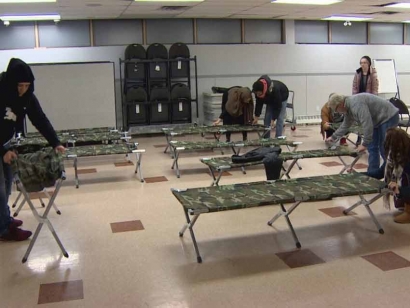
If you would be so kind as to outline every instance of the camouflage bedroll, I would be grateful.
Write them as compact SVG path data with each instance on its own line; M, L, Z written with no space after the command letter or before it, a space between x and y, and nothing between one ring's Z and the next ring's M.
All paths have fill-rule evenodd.
M381 192L385 187L385 183L383 182L359 173L352 173L350 174L342 174L292 179L272 181L267 181L208 187L185 189L180 190L172 189L173 194L185 209L190 211L194 214L214 212L256 207L268 205L291 203L302 201L306 202L327 200L338 197L372 194Z
M54 186L56 181L61 177L64 170L63 155L56 153L54 149L49 148L44 150L26 154L19 154L17 159L12 162L12 166L13 172L18 174L20 180L28 192L36 192L41 191L45 188Z

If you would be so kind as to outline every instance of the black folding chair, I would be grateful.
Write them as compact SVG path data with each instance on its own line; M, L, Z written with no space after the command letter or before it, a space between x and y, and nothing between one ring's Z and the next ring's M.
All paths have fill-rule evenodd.
M398 126L401 128L405 127L407 133L407 131L410 126L410 113L408 108L405 103L401 100L397 98L393 97L395 98L391 98L390 101L399 111L400 119ZM403 119L403 115L407 115L407 119Z

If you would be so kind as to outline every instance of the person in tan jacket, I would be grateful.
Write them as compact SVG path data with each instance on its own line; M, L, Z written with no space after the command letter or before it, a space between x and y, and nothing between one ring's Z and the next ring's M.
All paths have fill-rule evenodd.
M377 74L375 69L371 67L372 59L368 56L363 56L360 60L360 68L357 69L353 80L352 94L365 93L370 93L378 96L379 82ZM358 147L361 143L361 138L359 135L356 144Z
M235 124L244 125L248 125L252 124L254 104L251 91L249 88L236 86L225 90L222 97L222 111L218 119L212 123L217 126L222 120L224 125L231 125ZM231 133L226 131L226 141L230 142ZM242 132L244 142L247 139L247 132Z
M332 136L335 131L335 130L331 128L330 123L339 123L343 122L344 117L343 114L338 113L336 112L332 112L332 111L328 106L328 102L326 102L323 106L321 110L321 134L324 140ZM344 137L340 139L340 145L347 146L347 142L345 137Z

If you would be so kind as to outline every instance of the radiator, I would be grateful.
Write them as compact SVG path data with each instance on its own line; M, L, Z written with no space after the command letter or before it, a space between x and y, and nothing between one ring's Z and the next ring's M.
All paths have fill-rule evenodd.
M296 124L320 124L321 122L321 116L319 115L313 115L309 116L307 115L304 115L300 116L296 116L295 121L296 119Z

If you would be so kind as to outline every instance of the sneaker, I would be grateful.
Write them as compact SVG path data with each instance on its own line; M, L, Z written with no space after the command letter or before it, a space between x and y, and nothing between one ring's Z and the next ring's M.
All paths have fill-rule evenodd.
M340 141L340 145L343 146L348 146L346 138L341 138Z
M4 234L5 235L0 236L0 241L23 241L28 239L32 234L32 233L33 232L24 230L17 228L13 228L15 229L9 229L8 233Z
M23 223L23 221L16 219L15 220L12 216L11 219L11 221L9 225L9 229L14 229L20 227Z

